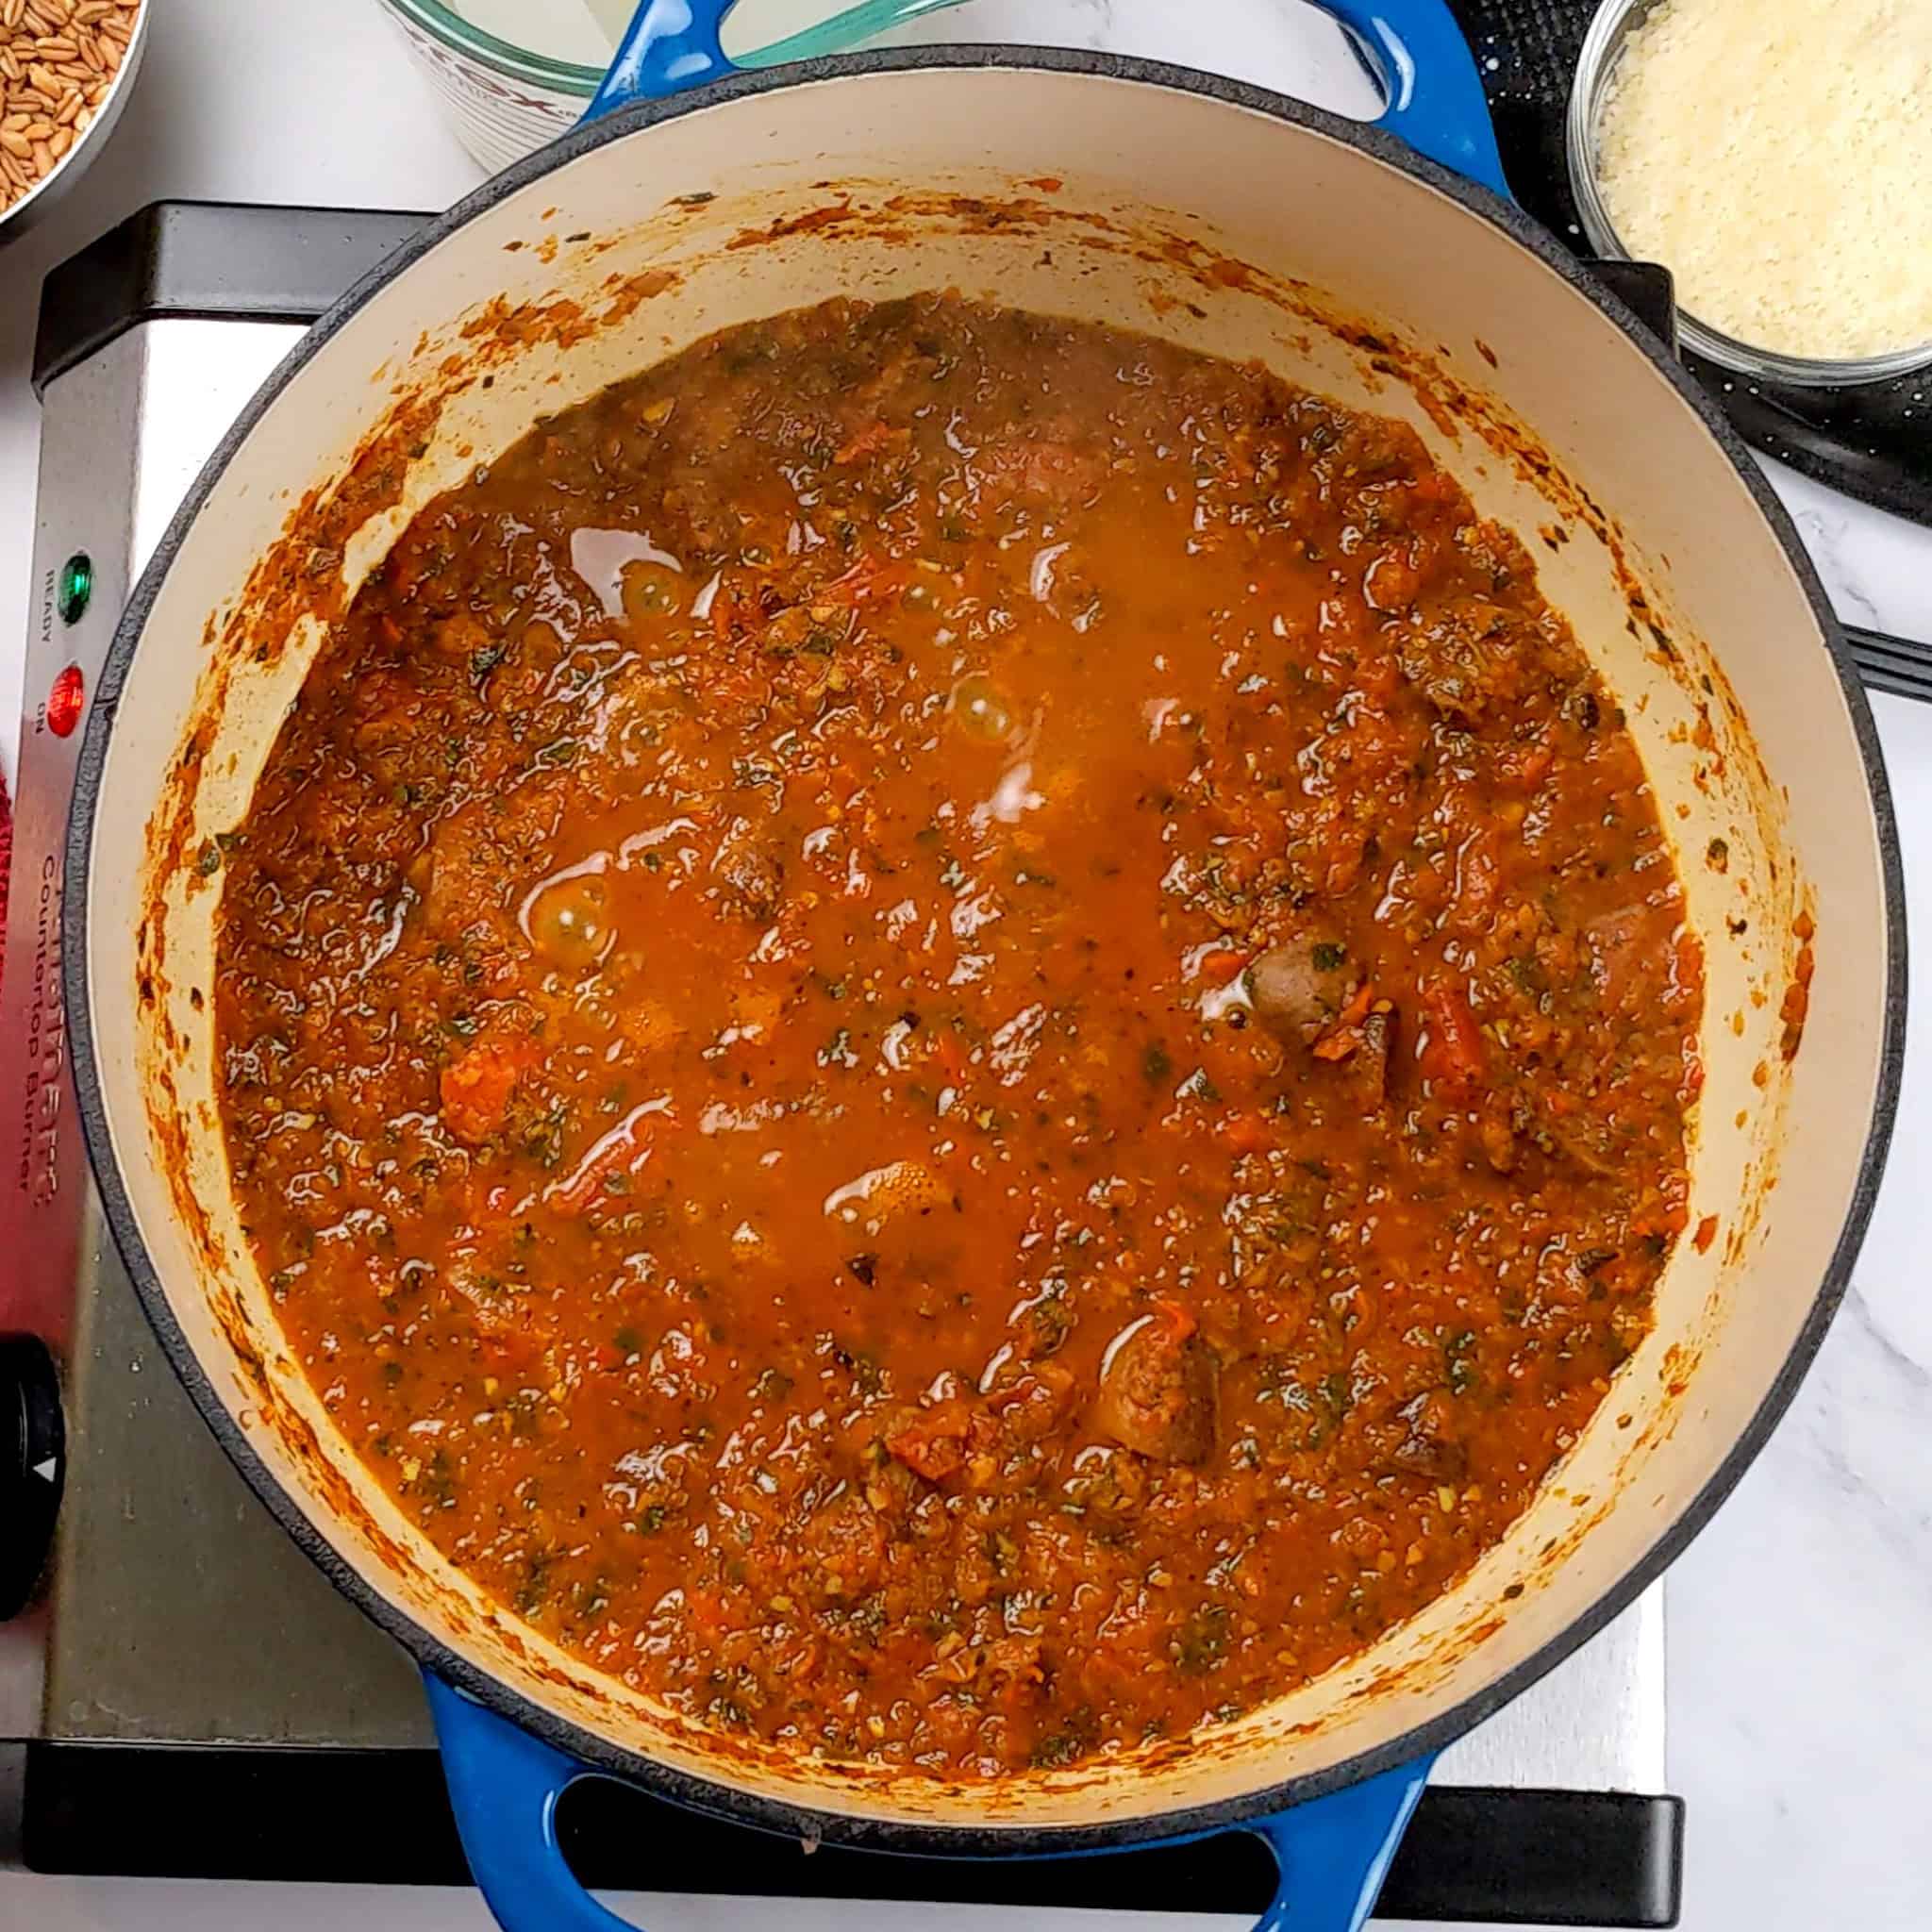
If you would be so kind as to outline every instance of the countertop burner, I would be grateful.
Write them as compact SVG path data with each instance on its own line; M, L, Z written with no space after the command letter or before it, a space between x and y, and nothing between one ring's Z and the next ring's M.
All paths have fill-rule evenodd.
M75 729L132 582L219 435L307 325L423 216L162 203L134 217L48 278L35 368L44 418L8 940L0 995L0 1333L25 1339L0 1348L0 1602L42 1569L35 1524L53 1523L52 1556L25 1610L0 1625L0 1855L52 1873L465 1883L416 1668L315 1570L243 1485L175 1381L119 1263L89 1179L69 1083L59 996L60 852L79 735ZM1669 1926L1678 1912L1683 1807L1665 1785L1664 1600L1660 1584L1555 1672L1443 1755L1383 1894L1380 1918L1617 1926ZM666 1891L1258 1912L1274 1887L1270 1854L1238 1835L1198 1845L1059 1861L940 1861L821 1850L683 1812L604 1780L585 1781L565 1800L564 1838L587 1883Z

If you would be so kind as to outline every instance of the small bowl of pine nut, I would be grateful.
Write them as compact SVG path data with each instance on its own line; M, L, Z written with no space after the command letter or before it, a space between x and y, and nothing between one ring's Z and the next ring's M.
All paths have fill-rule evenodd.
M51 203L79 174L108 135L132 88L144 46L150 0L0 0L0 246Z

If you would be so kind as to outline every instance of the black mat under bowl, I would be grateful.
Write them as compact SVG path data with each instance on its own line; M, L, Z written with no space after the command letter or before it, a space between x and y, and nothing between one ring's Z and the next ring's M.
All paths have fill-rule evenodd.
M1898 514L1932 525L1932 370L1872 384L1821 390L1754 381L1686 351L1684 360L1754 446L1828 485ZM1596 9L1592 0L1448 0L1473 47L1489 96L1506 175L1523 206L1582 253L1591 253L1572 197L1563 142L1569 92L1586 30Z

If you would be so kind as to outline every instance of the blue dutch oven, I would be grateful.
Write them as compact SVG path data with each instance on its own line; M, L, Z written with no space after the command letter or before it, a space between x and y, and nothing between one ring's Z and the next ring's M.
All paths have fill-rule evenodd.
M70 834L66 969L83 1119L110 1224L158 1335L210 1426L276 1515L340 1586L422 1660L463 1844L506 1932L609 1932L621 1923L579 1889L558 1846L558 1802L575 1778L611 1774L708 1813L801 1839L924 1857L1072 1857L1246 1831L1274 1847L1281 1883L1263 1925L1352 1932L1364 1922L1438 1751L1583 1642L1657 1575L1733 1485L1787 1404L1835 1306L1870 1208L1896 1098L1905 956L1896 845L1872 724L1805 553L1741 448L1654 337L1509 202L1474 60L1439 0L1326 0L1382 74L1389 106L1365 126L1211 75L1103 55L975 46L851 55L739 74L723 52L716 0L652 0L630 31L585 125L435 221L313 329L211 458L135 594L92 711ZM203 1101L217 1089L208 984L219 892L182 878L179 854L231 824L316 641L293 622L280 654L251 650L261 587L306 572L349 592L396 525L377 509L337 553L291 552L291 505L343 502L359 447L422 397L403 508L426 500L535 421L716 327L842 293L877 296L945 285L1265 358L1309 387L1414 421L1488 515L1570 534L1539 560L1543 585L1624 704L1681 854L1726 841L1727 874L1686 861L1687 920L1706 948L1709 1019L1692 1184L1727 1238L1673 1256L1654 1332L1517 1530L1440 1602L1320 1681L1162 1753L969 1787L730 1747L545 1644L452 1570L379 1490L289 1358L246 1247ZM1779 1002L1813 926L1817 968L1803 1051L1781 1051ZM501 318L561 316L571 329L502 331ZM1004 199L1012 220L968 218Z

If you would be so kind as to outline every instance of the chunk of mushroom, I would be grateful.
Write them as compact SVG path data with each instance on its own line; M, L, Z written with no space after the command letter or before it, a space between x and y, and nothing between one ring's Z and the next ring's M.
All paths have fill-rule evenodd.
M1346 1062L1352 1089L1358 1104L1368 1112L1381 1108L1387 1098L1396 1016L1391 1007L1385 1010L1372 1010L1360 1024L1358 1046Z
M1191 1317L1171 1304L1162 1304L1117 1336L1104 1358L1093 1421L1100 1433L1132 1451L1158 1461L1199 1465L1214 1452L1217 1432L1219 1359L1196 1332Z
M1392 1461L1401 1470L1441 1483L1460 1484L1467 1476L1470 1467L1467 1448L1457 1433L1457 1418L1448 1396L1437 1391L1416 1396L1398 1412L1407 1431L1392 1453Z
M712 861L711 872L723 883L724 903L740 917L761 923L771 918L784 892L785 862L768 835L761 835L750 820L741 817L732 820Z
M1318 1038L1339 1017L1358 976L1339 941L1315 934L1290 941L1258 957L1246 970L1249 1003L1257 1020L1285 1042L1307 1044Z

